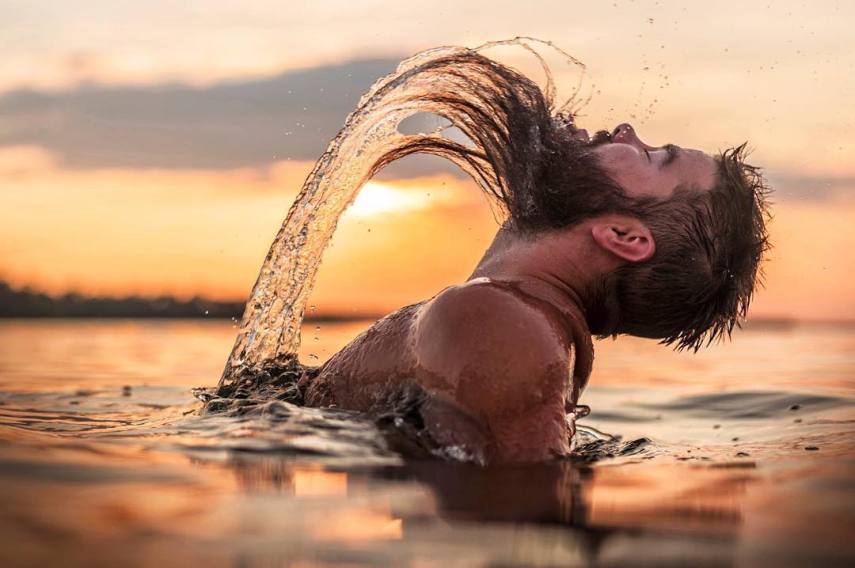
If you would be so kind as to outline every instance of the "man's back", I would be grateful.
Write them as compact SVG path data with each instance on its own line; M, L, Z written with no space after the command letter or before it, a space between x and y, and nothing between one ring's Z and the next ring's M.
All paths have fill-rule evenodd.
M382 319L329 360L306 390L306 401L313 406L334 406L361 411L384 410L388 400L403 388L415 386L423 390L429 402L423 417L432 436L441 443L484 446L476 449L493 461L535 461L569 453L572 433L566 419L566 404L569 389L572 337L564 319L547 303L511 284L481 278L446 289L429 301L409 306Z

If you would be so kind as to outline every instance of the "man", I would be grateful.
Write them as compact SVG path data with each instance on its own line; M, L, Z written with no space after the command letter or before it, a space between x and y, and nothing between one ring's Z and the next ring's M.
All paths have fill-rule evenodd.
M434 442L482 462L540 461L567 455L571 449L574 411L590 374L593 355L591 336L636 335L691 349L726 335L746 312L758 277L758 265L767 246L765 226L765 186L756 169L743 163L744 145L715 157L676 145L652 146L642 141L629 123L590 137L565 116L554 116L537 87L517 74L480 56L468 55L443 64L467 88L422 95L425 100L437 102L484 152L480 155L460 145L433 142L427 150L472 167L510 215L467 282L447 288L429 300L402 309L382 319L330 359L315 376L305 375L300 384L307 404L377 412L393 406L402 392L418 391L420 420ZM427 148L421 140L411 148L399 148L382 162ZM486 162L495 174L491 182L484 173ZM464 64L475 70L464 76Z

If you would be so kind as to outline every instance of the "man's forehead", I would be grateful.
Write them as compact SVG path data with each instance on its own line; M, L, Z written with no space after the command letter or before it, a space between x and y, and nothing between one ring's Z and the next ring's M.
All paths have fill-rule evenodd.
M718 175L718 165L716 160L711 156L700 150L679 148L677 159L673 161L672 166L675 170L676 175L681 179L680 185L689 185L704 190L710 190L716 183Z

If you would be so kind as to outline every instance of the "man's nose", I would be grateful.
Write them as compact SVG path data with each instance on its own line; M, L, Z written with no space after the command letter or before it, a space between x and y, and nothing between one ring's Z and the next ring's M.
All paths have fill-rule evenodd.
M653 147L646 144L638 137L633 127L628 123L622 123L616 127L612 134L612 142L623 143L633 145L640 148L648 149L653 149Z

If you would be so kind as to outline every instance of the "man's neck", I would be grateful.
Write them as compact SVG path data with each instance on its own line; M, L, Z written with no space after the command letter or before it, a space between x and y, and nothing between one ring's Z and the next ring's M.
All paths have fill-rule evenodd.
M601 284L604 275L617 267L616 260L596 246L590 236L590 229L584 222L571 228L551 231L531 236L524 236L504 226L499 232L469 279L485 277L494 280L514 282L525 292L550 304L562 314L580 313L589 328L596 328L599 322L591 320L603 311L602 303Z

